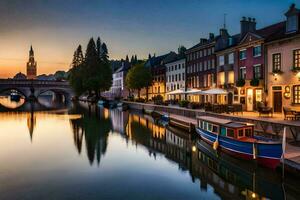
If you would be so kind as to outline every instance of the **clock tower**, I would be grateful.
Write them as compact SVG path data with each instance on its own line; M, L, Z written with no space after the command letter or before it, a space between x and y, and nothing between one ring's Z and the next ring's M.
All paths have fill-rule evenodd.
M29 53L29 61L27 63L27 79L36 79L37 71L37 64L34 58L34 52L32 46L31 47Z

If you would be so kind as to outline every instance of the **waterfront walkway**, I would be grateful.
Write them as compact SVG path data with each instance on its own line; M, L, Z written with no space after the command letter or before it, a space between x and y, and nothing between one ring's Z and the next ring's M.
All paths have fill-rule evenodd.
M209 112L206 112L202 109L188 109L175 106L163 106L151 104L138 103L132 102L127 102L130 106L136 109L143 109L152 110L176 119L183 122L190 122L196 126L197 124L196 116L203 115L211 115L217 117L225 118L229 118L235 120L244 121L249 121L255 123L255 127L257 131L259 127L263 129L263 132L268 133L275 134L280 137L284 126L289 127L289 135L293 134L293 137L289 137L286 147L285 158L285 164L293 170L300 171L300 145L293 145L299 140L298 135L300 135L300 121L284 120L283 114L273 114L273 117L259 116L258 112L242 112L227 114L221 114Z

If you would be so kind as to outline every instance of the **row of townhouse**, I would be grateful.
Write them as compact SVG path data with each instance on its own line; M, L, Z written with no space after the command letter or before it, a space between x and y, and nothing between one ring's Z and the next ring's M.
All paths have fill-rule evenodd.
M160 94L164 100L177 99L179 100L186 99L193 102L206 103L206 102L228 104L242 104L244 110L251 111L256 110L257 102L262 102L274 108L274 112L282 112L284 106L291 107L296 107L300 105L300 11L293 3L285 14L286 20L260 29L256 29L256 19L243 17L240 22L240 32L237 34L230 35L225 27L221 28L218 35L210 33L208 38L201 38L199 43L186 50L184 54L172 52L159 56L149 57L145 64L151 71L153 79L152 85L148 89L148 94L144 91L142 95L151 99ZM213 88L219 88L226 91L228 95L205 95L199 93L203 91Z
M274 112L282 112L283 107L295 107L300 106L300 43L299 24L300 11L293 3L285 14L286 20L260 29L256 29L256 22L254 18L249 18L243 17L240 23L240 33L234 35L230 35L225 27L220 29L219 35L215 36L210 33L208 39L200 39L200 42L186 51L186 85L188 89L206 90L212 88L221 88L227 91L227 95L210 96L208 95L188 95L188 100L199 102L213 102L230 104L235 103L242 104L244 110L251 111L255 110L258 102L263 102L274 108Z

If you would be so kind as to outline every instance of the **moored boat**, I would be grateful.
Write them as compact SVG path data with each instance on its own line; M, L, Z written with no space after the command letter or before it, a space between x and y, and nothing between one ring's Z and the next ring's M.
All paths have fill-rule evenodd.
M258 164L271 168L276 168L280 162L282 154L282 145L281 141L277 141L267 138L259 136L254 136L254 125L252 124L241 122L237 122L229 120L206 116L201 116L197 118L198 121L196 131L204 141L212 145L214 149L219 149L224 152L234 156L242 158L248 160L257 160Z

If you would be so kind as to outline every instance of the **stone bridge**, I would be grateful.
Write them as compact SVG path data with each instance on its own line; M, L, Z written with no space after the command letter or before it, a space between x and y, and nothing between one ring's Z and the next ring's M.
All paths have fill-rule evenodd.
M27 98L32 97L38 98L41 95L49 91L53 91L55 95L60 96L64 96L65 100L70 100L71 98L74 94L68 82L66 81L62 81L40 80L25 80L5 79L0 79L0 94L2 94L8 91L15 90L17 91L25 97L25 99L29 99Z

